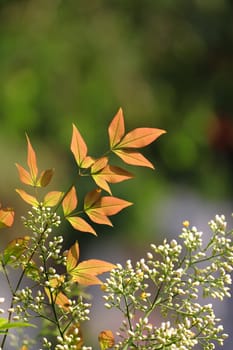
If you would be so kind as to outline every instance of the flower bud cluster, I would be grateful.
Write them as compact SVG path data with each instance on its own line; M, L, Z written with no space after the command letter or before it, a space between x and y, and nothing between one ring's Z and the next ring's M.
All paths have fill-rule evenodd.
M52 227L58 227L61 223L61 221L60 216L53 212L50 207L46 207L41 204L40 206L36 207L32 207L32 211L28 211L28 218L22 217L23 222L25 226L26 227L32 230L36 235L40 234L49 233L52 231Z
M36 312L38 314L43 313L43 309L45 304L45 298L43 293L39 290L36 293L36 295L33 295L33 292L31 288L27 287L24 288L16 292L13 300L14 304L14 309L11 311L16 315L12 318L14 319L18 319L22 320L22 319L26 322L28 322L29 318L35 315Z
M185 221L180 237L181 243L173 239L170 243L166 239L162 244L157 246L153 243L146 259L140 259L133 267L131 261L127 261L125 267L119 265L112 271L104 286L105 293L105 305L108 309L116 308L122 312L123 318L122 325L118 334L119 340L115 345L115 349L131 348L144 349L159 349L184 350L192 349L198 345L205 350L214 349L217 342L221 347L227 335L223 331L220 319L215 316L213 304L205 304L205 296L222 300L226 297L230 297L229 287L232 282L230 274L233 268L233 245L232 241L233 231L226 232L226 224L224 216L217 215L209 224L213 233L208 243L204 243L202 239L202 232L198 231L196 227L189 227L189 222ZM158 327L154 321L157 317L165 319Z

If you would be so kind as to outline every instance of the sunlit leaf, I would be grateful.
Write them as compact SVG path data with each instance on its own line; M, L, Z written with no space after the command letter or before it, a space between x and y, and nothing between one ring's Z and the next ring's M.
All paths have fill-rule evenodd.
M44 206L48 207L52 207L56 205L60 202L63 197L64 193L59 191L52 191L50 192L49 192L45 195L44 200L43 202Z
M88 286L93 285L101 285L102 283L102 281L97 277L93 275L86 273L77 272L77 274L73 275L72 274L72 281L78 283L82 285ZM73 274L73 272L71 273Z
M78 264L76 272L78 271L83 273L86 272L87 272L92 275L97 275L102 274L106 272L108 272L117 267L116 266L116 265L103 260L95 259L90 259L81 262Z
M77 206L78 200L75 187L73 186L69 192L68 192L63 200L62 205L64 213L64 216L68 216Z
M66 311L68 311L71 304L70 300L68 299L66 295L59 290L60 286L61 287L64 282L64 275L62 275L57 278L53 278L49 280L49 285L52 289L52 290L48 287L45 288L45 291L47 295L50 302L51 304L52 302L60 306Z
M98 175L100 176L101 175L107 182L112 183L117 183L130 179L134 177L133 174L119 167L110 165L108 165L102 169Z
M87 155L87 146L84 140L76 126L73 123L73 130L72 134L71 145L70 147L76 161L79 167L82 167L82 163L85 159Z
M17 163L16 162L16 166L18 170L20 181L25 184L33 186L34 184L34 183L29 172L22 167L22 166Z
M117 146L118 150L120 148L140 148L144 147L148 145L154 141L160 136L166 132L165 130L154 128L137 128L133 130L126 134Z
M66 266L68 274L73 268L75 268L78 262L79 258L79 245L77 241L69 248L71 249L68 250Z
M82 168L86 169L91 167L95 161L92 157L88 156L86 156L83 160L81 165L82 167Z
M66 311L68 311L71 304L70 305L70 301L64 293L60 292L50 292L49 288L46 287L45 290L46 293L50 303L52 303L52 302L58 305L64 309Z
M68 311L71 304L70 301L64 293L60 292L57 295L53 294L53 299L57 305L61 306L64 310Z
M38 200L33 196L24 191L25 190L20 189L16 189L16 191L25 202L33 206L38 206L39 204Z
M123 112L121 108L120 108L115 116L111 122L108 128L109 140L110 144L110 148L113 149L121 140L125 132L124 119Z
M29 138L27 134L26 133L27 143L27 150L28 148L27 157L27 163L30 171L31 177L33 181L34 184L36 184L37 175L38 175L37 161L35 152L32 146Z
M125 208L132 205L133 203L127 201L116 197L110 196L103 196L105 197L101 197L97 203L92 207L96 209L100 209L103 214L104 215L109 216L117 214L119 212Z
M136 151L128 149L118 149L113 151L116 155L120 157L125 163L132 165L147 167L154 169L154 165L146 158L140 153Z
M91 168L91 173L94 174L98 172L104 168L108 163L108 158L106 157L102 157L98 159L93 163L93 164Z
M45 187L49 184L54 174L54 169L48 169L44 171L43 171L40 176L37 182L38 186Z
M109 218L105 215L103 213L101 209L101 208L94 209L92 208L88 208L90 209L86 210L86 214L88 215L89 219L95 223L100 224L108 225L109 226L113 226L112 223Z
M4 209L0 209L0 228L9 227L11 227L13 225L14 219L14 213L13 209L9 208L2 208Z
M96 284L102 284L101 280L100 280L94 276L110 271L117 266L113 264L102 260L92 259L89 260L83 261L78 264L70 273L71 277L72 275L72 280L81 284L87 285Z
M33 324L32 324L25 322L8 322L8 320L3 318L0 318L0 331L5 330L12 328L32 327L36 328L37 327Z
M95 190L95 191L90 192L85 198L84 203L84 210L85 212L92 221L99 224L104 224L112 226L112 224L108 217L109 216L117 214L118 212L127 207L131 205L132 205L132 203L112 196L101 197L99 192Z
M101 191L100 189L96 189L94 190L93 190L87 193L84 199L84 210L85 210L91 207L100 199L101 195Z
M102 172L95 174L93 174L91 175L97 186L98 186L102 189L104 190L110 194L112 194L111 190L106 180L105 181L105 176L100 173Z
M111 349L114 345L115 344L114 337L114 336L111 330L105 330L101 332L100 331L98 338L100 346L100 349L103 350Z
M30 239L30 237L29 236L25 236L23 237L19 237L9 242L3 252L2 258L3 256L3 262L6 266L6 264L11 264L18 263L19 259L21 262L22 255L28 247Z
M74 229L79 230L77 231L92 233L90 234L96 235L96 232L91 225L86 222L83 218L79 217L68 216L66 219L68 220Z

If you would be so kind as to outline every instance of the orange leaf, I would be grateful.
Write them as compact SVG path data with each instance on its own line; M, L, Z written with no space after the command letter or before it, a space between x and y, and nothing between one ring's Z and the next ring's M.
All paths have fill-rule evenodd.
M109 139L110 143L110 148L112 149L119 143L125 132L124 119L123 112L121 108L120 108L115 116L111 122L108 128Z
M146 158L140 153L136 151L128 149L117 149L112 151L118 156L126 163L132 165L147 167L154 169L154 165Z
M93 190L87 193L84 199L84 210L85 210L91 207L100 199L101 195L101 191L100 189L96 189L94 190Z
M133 174L119 167L110 165L107 165L106 167L102 169L100 173L98 174L99 176L101 175L107 182L112 183L116 183L130 179L134 177Z
M87 155L87 146L79 131L75 125L73 123L73 130L71 144L71 150L73 154L78 165L78 166L82 167L82 164Z
M144 147L148 145L157 139L158 137L166 132L165 130L154 128L136 128L125 135L121 141L117 146L117 149L122 148L140 148Z
M81 272L76 276L72 276L72 281L75 282L79 283L79 284L87 286L94 285L101 285L102 283L102 281L98 278L97 277L87 273L81 273Z
M106 180L105 181L105 176L100 173L102 172L95 174L93 174L91 175L97 186L98 186L102 189L109 193L111 195L112 193L110 188Z
M70 300L66 297L66 295L59 291L58 288L63 284L64 280L64 275L61 275L57 278L53 278L49 280L49 286L51 287L47 287L46 286L45 291L51 304L52 301L63 308L66 311L68 311L71 304ZM51 291L51 289L50 288L54 288L53 289L55 290Z
M52 178L54 173L54 169L48 169L44 171L43 171L40 176L38 182L37 180L38 186L44 187L47 186L50 182Z
M38 173L37 163L36 156L35 152L30 142L30 140L26 133L26 135L28 148L27 161L31 176L32 179L34 184L36 184L36 180Z
M129 202L119 198L111 196L104 196L106 197L101 197L94 205L92 208L95 209L100 209L100 213L107 216L115 215L116 214L125 208L133 204L134 203Z
M31 177L30 173L26 170L20 165L16 163L16 166L18 170L19 176L21 182L28 185L32 185L33 186L34 184Z
M107 157L104 157L97 159L94 163L91 168L91 175L93 179L98 186L106 191L111 194L111 190L109 186L104 178L101 174L101 170L106 166L108 162L108 158Z
M111 270L116 267L115 265L105 261L93 259L83 261L76 266L70 273L72 277L72 280L81 284L87 285L98 284L102 284L102 282L97 278L95 276Z
M105 350L109 349L113 347L115 343L114 336L111 330L105 330L101 332L100 331L98 338L100 345L101 350Z
M91 157L89 156L87 156L83 159L82 164L82 168L86 169L91 167L93 164L95 160Z
M75 272L84 272L95 276L110 271L115 268L116 268L116 265L103 260L95 259L88 259L90 260L86 260L79 263L75 269L76 270Z
M30 195L23 190L19 189L16 189L16 191L25 202L33 206L38 206L39 204L39 203L35 197Z
M45 291L49 300L50 304L52 302L60 306L66 311L70 310L69 309L70 304L71 305L70 301L66 296L66 295L61 292L56 293L52 293L50 294L49 288L45 288ZM52 295L52 299L51 297Z
M98 171L93 171L94 165L91 170L91 175L93 179L98 186L106 191L110 194L112 194L111 190L107 182L111 183L115 183L123 181L129 179L133 177L133 175L125 170L119 167L109 165L103 166L106 162L102 162L100 169L97 166Z
M93 174L97 173L105 167L108 163L108 158L106 157L102 157L98 159L93 163L93 164L91 168L91 173Z
M77 241L70 247L70 248L67 255L67 262L66 264L68 274L69 272L77 266L79 258L79 245Z
M105 215L103 215L102 210L101 208L95 209L90 208L86 210L86 213L90 219L91 220L96 223L99 224L104 224L109 226L113 226L111 222L107 216Z
M62 204L64 215L64 216L68 216L77 206L78 201L76 191L74 185L69 192L68 192L63 200Z
M61 200L64 194L63 192L57 191L53 191L49 192L45 195L43 205L44 203L44 206L48 207L52 207L58 204L60 200Z
M5 209L0 209L0 228L7 227L11 227L13 225L14 219L14 211L12 209L8 208L3 208Z
M91 234L96 235L96 233L94 229L83 219L79 217L74 217L70 216L66 218L69 221L73 228L79 231L84 232L93 233Z

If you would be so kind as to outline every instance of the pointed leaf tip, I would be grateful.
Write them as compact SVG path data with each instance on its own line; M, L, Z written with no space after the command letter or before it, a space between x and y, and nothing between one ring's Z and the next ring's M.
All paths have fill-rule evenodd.
M96 236L97 235L96 232L91 225L82 218L80 217L72 216L68 216L67 219L74 229L79 231L84 232L90 233Z
M114 117L110 124L108 128L109 140L111 150L112 149L120 142L125 132L125 128L123 112L121 108L120 108L117 113Z
M73 130L72 135L71 144L70 148L78 165L78 166L82 167L82 163L85 159L87 156L87 146L84 140L79 131L75 125L76 124L72 124L73 126Z
M67 261L66 265L67 271L68 273L77 266L79 259L79 245L77 241L70 247L70 248L67 255Z
M31 174L25 169L20 165L18 163L14 164L16 165L18 172L20 181L25 184L33 186L34 184L34 183L31 177Z
M36 184L36 180L38 173L37 163L36 154L32 146L29 138L27 134L26 133L27 145L28 152L27 157L27 163L30 171L31 177L34 183L35 184Z
M122 159L126 164L138 166L148 167L152 169L154 169L154 165L146 158L139 152L136 151L132 149L117 149L113 151L116 155Z
M21 189L16 189L16 191L25 202L33 206L37 207L39 204L38 200L33 196L29 194L25 191Z
M73 186L69 192L68 192L63 200L62 204L64 215L64 216L68 216L74 209L76 209L78 202L78 200L75 187Z
M137 128L133 130L126 134L119 144L117 148L141 148L146 146L153 142L160 136L165 133L165 130L154 128Z

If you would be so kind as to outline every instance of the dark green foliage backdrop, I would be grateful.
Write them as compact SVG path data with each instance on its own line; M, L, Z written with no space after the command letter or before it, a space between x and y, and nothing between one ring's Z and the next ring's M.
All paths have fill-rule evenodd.
M232 90L233 80L233 27L232 22L233 6L230 0L183 0L173 1L133 0L92 1L72 0L27 0L0 0L0 114L1 126L0 131L2 172L1 191L6 194L6 181L10 182L15 174L12 161L24 159L24 131L28 132L35 147L39 152L39 158L59 169L58 178L64 181L71 168L71 157L65 157L65 150L69 145L71 130L71 122L75 122L81 131L94 155L101 152L107 139L107 125L120 106L124 109L128 129L138 126L151 126L167 129L168 134L162 138L146 153L157 166L157 172L137 172L138 179L131 185L122 185L122 194L129 187L133 201L138 202L143 197L145 201L143 216L154 199L159 200L161 193L169 192L174 185L185 185L211 198L227 199L232 196L233 106ZM134 191L135 183L139 191ZM139 217L136 213L132 221ZM137 211L142 211L142 205Z

